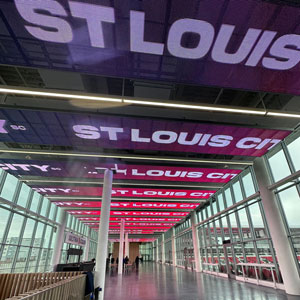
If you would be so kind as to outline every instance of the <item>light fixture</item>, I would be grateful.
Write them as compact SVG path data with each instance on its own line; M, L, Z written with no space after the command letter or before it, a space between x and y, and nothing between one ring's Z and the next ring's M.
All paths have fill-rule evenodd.
M288 113L289 112L284 113L272 111L268 111L267 114L267 116L283 117L294 118L300 118L300 114Z
M0 149L0 153L28 154L35 155L63 156L79 157L102 158L117 158L121 159L144 160L160 161L181 162L198 163L213 164L242 165L246 166L253 165L252 161L217 160L197 159L188 159L176 157L172 158L161 157L139 156L118 155L110 154L98 154L80 153L72 152L74 153L60 152L53 152L26 150L18 150L4 149Z
M162 102L164 103L153 101L146 101L130 99L124 99L123 101L124 103L140 105L153 106L165 107L174 108L180 108L194 110L213 111L217 112L236 113L246 114L261 115L265 115L267 111L258 109L257 110L245 109L236 108L232 107L216 106L198 105L194 105L177 103L170 103Z
M117 102L122 103L122 98L116 98L104 96L95 95L91 94L70 93L62 92L56 92L49 90L39 91L41 90L35 89L22 89L11 87L5 87L1 86L0 89L0 93L9 94L14 94L28 96L35 96L48 97L55 98L72 99L83 100L94 101L98 101Z
M5 94L12 94L28 96L37 96L62 99L79 100L95 101L108 102L115 102L119 103L128 104L157 107L176 108L191 110L197 110L215 112L244 114L264 116L284 117L293 118L300 118L300 114L288 113L290 112L283 113L279 111L268 111L264 109L250 109L231 106L212 105L200 104L194 104L175 102L166 102L150 101L146 99L123 98L123 96L115 97L110 97L105 95L101 95L88 93L79 93L81 92L72 93L64 91L56 90L43 89L43 90L31 88L22 88L11 86L6 86L2 85L0 88L0 93Z

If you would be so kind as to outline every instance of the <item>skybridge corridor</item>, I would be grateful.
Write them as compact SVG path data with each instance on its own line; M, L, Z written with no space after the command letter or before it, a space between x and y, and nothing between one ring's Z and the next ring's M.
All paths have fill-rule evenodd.
M282 291L264 287L260 287L252 284L247 284L206 274L193 272L184 269L171 266L148 262L140 265L139 270L133 270L120 277L117 273L110 273L106 279L106 291L105 300L181 300L242 300L299 300L300 296L291 296L287 295Z

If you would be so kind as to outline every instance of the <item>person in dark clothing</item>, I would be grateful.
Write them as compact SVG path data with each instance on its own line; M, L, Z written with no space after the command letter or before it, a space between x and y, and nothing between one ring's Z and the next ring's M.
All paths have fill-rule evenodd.
M137 256L135 260L136 269L138 269L139 265L139 257Z
M116 259L116 263L118 266L119 261L118 256Z
M112 256L111 261L112 266L113 265L115 261L115 260Z
M124 260L124 263L127 264L129 263L129 259L127 255Z

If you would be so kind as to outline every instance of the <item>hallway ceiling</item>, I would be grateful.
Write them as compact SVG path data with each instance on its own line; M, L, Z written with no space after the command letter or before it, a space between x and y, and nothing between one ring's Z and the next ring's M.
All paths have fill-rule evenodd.
M192 210L202 205L213 194L251 164L256 157L265 154L271 146L286 137L298 128L299 118L217 112L210 110L184 109L179 107L164 107L73 99L65 100L61 98L23 95L3 92L0 96L0 111L2 123L0 146L0 166L46 196L57 205L65 209L96 230L99 222L104 168L109 168L115 171L114 177L110 225L110 238L116 238L119 231L121 217L126 219L126 229L132 238L153 238L184 220ZM187 105L206 105L228 109L232 108L300 114L297 67L287 71L266 70L259 66L253 68L237 65L216 64L209 59L204 61L205 68L199 72L199 60L175 59L165 52L157 70L157 56L149 54L133 54L126 50L119 51L114 45L116 61L112 58L103 62L107 49L99 49L95 57L95 50L83 41L78 42L89 56L80 61L72 61L78 51L64 45L34 38L23 28L24 24L11 1L0 0L1 18L0 47L0 81L2 87L47 90L55 92L74 93L89 95L94 94L162 103L183 103ZM154 24L158 33L170 27L168 18L174 22L170 14L179 5L165 0L162 11L155 15L151 5L145 1L131 1L132 9L145 11L152 17L145 24ZM252 6L277 5L277 20L284 9L279 3L284 2L286 9L295 9L293 1L271 1L247 0ZM215 24L209 10L203 15L195 16L188 10L178 13L175 19L189 16L198 19L206 18ZM264 30L273 28L270 22L274 16L270 13L259 25ZM246 30L241 28L229 49L234 50ZM231 15L234 10L227 0L225 7L218 9ZM213 1L192 0L193 4L210 6ZM185 41L187 49L194 47L195 40L191 37ZM122 35L121 30L114 38L115 46ZM119 57L127 58L127 70L123 61L117 63ZM167 34L154 36L166 42ZM225 22L226 16L220 16L219 23ZM124 14L128 9L123 7L118 10ZM74 27L85 30L74 21ZM254 19L249 20L249 27L253 26ZM186 74L186 70L193 70L192 75ZM289 21L293 24L294 14ZM111 130L119 127L119 131Z

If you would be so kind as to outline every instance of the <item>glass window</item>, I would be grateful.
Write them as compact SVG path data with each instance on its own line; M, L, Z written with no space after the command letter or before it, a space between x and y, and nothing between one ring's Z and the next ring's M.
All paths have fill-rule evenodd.
M227 188L225 191L225 196L227 207L231 207L229 206L233 205L233 202L231 194L230 188Z
M42 198L42 205L40 213L42 216L47 217L47 214L49 202L47 198L43 197Z
M240 182L238 181L233 184L233 189L235 200L236 203L244 199L243 198L243 197L240 184Z
M31 203L30 208L31 211L36 212L38 211L39 204L41 196L41 195L36 192L34 192L33 195Z
M247 216L245 208L238 210L238 214L240 222L242 233L244 238L247 239L251 238L251 232Z
M8 220L10 213L11 212L5 209L0 208L0 243L2 242L4 235Z
M7 174L3 188L0 195L3 198L10 201L13 201L13 197L15 193L16 187L18 183L18 179L15 177L9 174Z
M21 215L15 213L12 220L9 231L6 243L9 244L18 244L20 235L20 232L23 225L24 217Z
M300 158L299 154L300 144L300 137L298 137L298 138L288 145L287 146L289 153L293 162L294 168L295 166L296 171L300 170Z
M36 233L33 246L36 247L40 247L42 242L44 230L45 224L39 222L36 230Z
M19 250L16 261L15 270L14 268L14 273L24 273L25 271L25 269L28 258L30 248L28 247L20 247Z
M246 196L247 197L248 197L254 194L255 193L255 189L252 176L250 172L249 173L242 177L242 181L243 183Z
M15 255L16 255L17 247L18 246L6 245L4 247L1 259L1 264L0 273L11 273L11 270Z
M21 244L23 245L21 246L31 246L31 242L33 241L34 235L34 230L36 222L36 221L30 218L29 217L26 221L26 223L22 240Z
M268 159L269 161L270 166L275 182L276 182L291 174L290 168L289 167L284 153L283 150L278 151L278 152Z
M50 208L49 219L55 221L55 216L56 208L55 204L51 203Z
M30 192L31 189L24 183L22 183L22 185L17 202L17 204L22 205L20 206L26 207L28 200Z
M278 194L281 201L282 206L284 210L287 222L290 228L291 232L298 230L299 230L300 226L300 217L299 219L300 211L300 199L296 187L292 187L279 193Z
M44 236L44 241L42 247L47 248L48 248L51 241L50 242L51 236L51 235L53 227L49 226L46 226L46 230Z
M225 207L224 206L223 194L222 193L217 196L217 197L220 211L224 210Z

